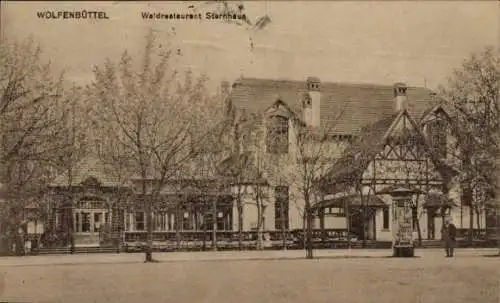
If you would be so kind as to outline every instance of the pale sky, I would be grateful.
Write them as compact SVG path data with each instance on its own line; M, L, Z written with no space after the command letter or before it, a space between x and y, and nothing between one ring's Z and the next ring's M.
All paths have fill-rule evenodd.
M55 69L65 68L69 79L84 85L92 79L92 66L103 62L108 57L117 60L125 49L136 55L144 47L144 36L150 27L165 33L174 26L177 34L173 41L182 51L182 56L177 57L175 64L178 68L189 67L198 72L206 72L215 84L222 80L234 81L239 76L266 78L304 79L308 76L317 76L323 81L391 84L403 80L409 85L436 88L471 52L480 51L487 45L499 46L500 15L498 2L460 1L454 2L412 1L363 2L359 1L311 2L259 1L245 2L247 14L254 19L267 13L273 21L264 30L254 33L235 25L213 20L194 21L190 20L142 20L141 11L162 12L188 12L186 1L172 2L94 2L9 2L2 7L2 30L5 36L21 38L31 35L41 44L47 57L51 59ZM38 19L36 11L81 10L104 10L110 20L54 20ZM255 48L251 53L249 45L249 35L253 37ZM205 5L198 9L202 12L211 11L211 6Z

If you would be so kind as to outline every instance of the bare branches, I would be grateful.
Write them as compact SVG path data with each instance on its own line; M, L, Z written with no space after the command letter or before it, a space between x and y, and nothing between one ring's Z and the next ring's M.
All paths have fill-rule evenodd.
M135 66L131 56L125 52L116 64L108 61L101 67L95 67L95 81L88 90L98 105L94 110L99 118L95 121L102 133L95 134L104 146L107 153L113 155L110 159L126 159L132 173L139 178L141 185L140 194L144 197L148 197L145 208L154 208L163 187L168 183L177 182L176 178L182 178L179 174L207 143L206 137L222 120L222 105L209 95L205 88L207 79L202 75L196 78L189 70L180 78L176 70L170 66L171 50L158 46L154 33L150 31L146 38L143 57L139 67ZM109 141L108 134L112 134L116 137Z
M64 89L63 85L64 77L51 77L50 62L41 61L41 50L32 39L21 41L8 41L0 45L0 179L3 189L1 198L5 201L0 207L1 214L10 216L9 227L16 231L22 222L23 209L29 205L31 209L40 207L41 195L46 192L46 188L56 175L67 170L68 165L84 154L85 123L79 124L74 112L86 112L76 106L81 97L77 88Z

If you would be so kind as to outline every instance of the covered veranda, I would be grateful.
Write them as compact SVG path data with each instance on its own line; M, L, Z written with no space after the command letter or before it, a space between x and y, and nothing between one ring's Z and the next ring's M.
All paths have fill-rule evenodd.
M354 193L326 198L320 202L315 204L312 208L319 224L319 229L321 240L346 240L349 233L351 239L366 240L375 240L376 236L375 215L378 210L384 209L387 205L380 197L373 195L366 196Z
M152 203L152 210L153 240L156 246L174 246L178 248L182 246L205 246L211 241L213 246L216 238L221 238L224 234L233 231L233 198L229 190L203 183L207 186L199 186L189 185L175 191L165 190L155 196L135 194L135 201L147 201L145 202L136 202L129 206L125 212L124 227L124 242L126 246L142 246L147 238L147 220L145 203Z

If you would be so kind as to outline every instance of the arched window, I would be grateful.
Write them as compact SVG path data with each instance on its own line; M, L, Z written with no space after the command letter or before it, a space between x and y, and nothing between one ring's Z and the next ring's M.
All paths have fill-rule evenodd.
M267 151L270 153L280 154L284 154L288 153L288 149L289 141L288 143L289 129L288 118L280 116L271 116L268 121L266 137L266 141Z

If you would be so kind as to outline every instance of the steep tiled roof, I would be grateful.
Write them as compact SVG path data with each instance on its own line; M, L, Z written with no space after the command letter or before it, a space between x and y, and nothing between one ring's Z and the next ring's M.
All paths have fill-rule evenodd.
M342 134L357 134L364 125L378 121L392 115L394 111L393 85L361 84L322 82L320 90L321 94L320 116L322 126L332 129L331 133ZM307 90L305 81L241 78L234 83L230 96L231 101L237 108L252 112L263 111L278 99L284 101L297 114L302 113L302 96ZM420 87L408 87L407 91L409 111L417 122L424 112L436 102L436 98L432 96L430 90Z
M320 179L319 186L321 189L327 192L338 190L335 186L342 186L346 184L354 184L359 181L367 167L374 158L377 153L381 151L386 143L386 136L390 130L395 121L404 115L410 119L412 124L417 125L416 121L407 116L410 114L406 111L401 111L399 114L395 114L363 127L355 141L344 151L342 155ZM441 175L446 180L456 174L455 170L447 164L430 148L424 136L418 128L416 128L414 139L420 140L416 143L423 147L436 169Z
M378 153L385 144L384 137L396 118L397 118L399 114L393 114L388 117L362 127L359 137L343 152L342 157L338 159L326 173L324 177L327 183L348 182L361 177L361 176L374 156Z
M89 178L94 178L103 186L109 187L120 186L120 183L118 179L110 174L109 167L104 164L101 160L96 157L89 156L78 163L72 170L72 178L71 182L73 186L79 185L84 182ZM69 186L69 176L68 172L63 172L62 174L58 175L50 185L52 187L65 187Z
M242 154L238 154L234 153L229 157L220 163L218 170L220 175L227 178L230 183L236 180L241 183L245 183L266 182L260 175L259 177L259 172L253 161L252 156L250 152L246 152Z

